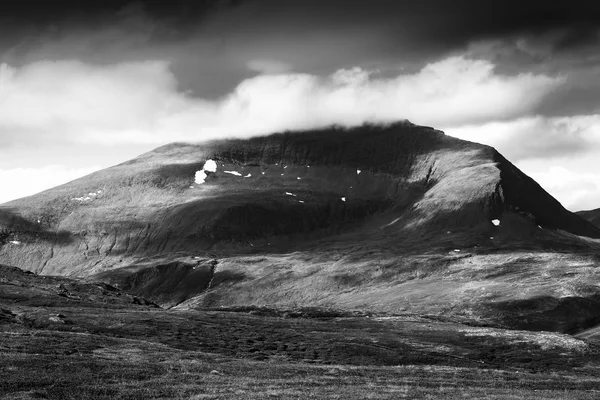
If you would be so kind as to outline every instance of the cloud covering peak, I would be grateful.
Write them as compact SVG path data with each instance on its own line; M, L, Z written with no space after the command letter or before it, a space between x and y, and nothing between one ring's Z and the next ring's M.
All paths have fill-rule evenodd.
M445 127L516 118L531 112L546 94L562 84L563 78L528 73L511 76L497 75L491 62L455 56L427 65L415 73L385 77L358 67L339 70L326 77L296 73L265 74L243 80L226 96L213 100L199 98L179 89L177 80L165 61L130 62L104 66L92 65L77 61L44 61L17 68L3 64L0 74L0 101L3 111L0 115L0 130L3 142L28 138L33 142L62 141L115 144L124 143L142 143L163 144L173 140L196 141L227 137L244 137L284 130L304 129L333 124L348 126L369 122L388 122L405 119L422 124Z

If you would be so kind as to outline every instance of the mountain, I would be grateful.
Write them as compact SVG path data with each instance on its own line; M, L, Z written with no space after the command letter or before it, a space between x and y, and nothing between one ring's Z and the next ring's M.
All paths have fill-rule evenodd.
M300 306L326 306L349 309L367 309L393 313L405 310L485 319L504 326L565 331L576 330L600 322L600 292L595 283L599 277L589 268L598 264L600 229L567 210L532 180L491 147L455 139L434 129L405 122L384 126L368 125L351 129L332 128L243 139L220 140L199 144L171 143L137 158L30 197L7 203L0 208L1 232L0 261L44 274L93 277L169 307L187 308L247 305Z
M576 214L592 223L593 224L598 227L600 227L600 209L596 209L594 210L580 211L576 213Z

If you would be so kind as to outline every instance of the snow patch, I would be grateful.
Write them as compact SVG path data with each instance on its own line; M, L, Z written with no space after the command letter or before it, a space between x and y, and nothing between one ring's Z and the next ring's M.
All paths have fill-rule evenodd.
M493 236L489 238L493 240L495 238Z
M341 200L344 202L346 202L346 197L341 197Z
M362 171L359 169L357 169L357 175L361 173Z
M297 180L301 180L301 177L297 177Z
M208 176L209 175L205 172L216 172L217 170L217 164L214 160L210 159L205 162L205 163L202 169L196 172L195 175L195 183L198 184L203 184Z
M495 226L499 226L500 224L500 220L498 219L494 219L491 221Z
M212 172L216 172L217 170L217 164L214 160L210 159L206 161L203 168L204 171Z
M204 170L200 170L195 173L195 183L198 184L204 184L207 177L208 176Z
M301 200L297 201L300 203L305 203L305 201Z
M262 175L265 175L265 172L261 172Z
M19 241L10 241L9 243L16 245L20 245L22 243Z
M297 197L298 196L290 192L285 192L286 195L291 196Z
M454 252L459 252L462 250L458 249L454 249Z
M251 173L250 173L247 175L243 177L247 178L251 177Z
M236 171L223 171L224 173L231 174L237 176L242 176L242 174Z

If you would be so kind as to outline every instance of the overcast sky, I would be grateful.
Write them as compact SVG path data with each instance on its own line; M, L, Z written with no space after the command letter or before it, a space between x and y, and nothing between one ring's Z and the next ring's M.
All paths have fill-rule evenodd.
M600 16L592 1L545 2L513 1L491 2L462 0L376 1L243 0L239 1L54 1L43 4L22 0L3 5L0 20L0 202L28 195L125 160L172 141L196 141L220 137L241 137L281 130L315 127L334 123L346 125L403 119L444 130L447 134L494 146L559 200L569 210L600 208Z

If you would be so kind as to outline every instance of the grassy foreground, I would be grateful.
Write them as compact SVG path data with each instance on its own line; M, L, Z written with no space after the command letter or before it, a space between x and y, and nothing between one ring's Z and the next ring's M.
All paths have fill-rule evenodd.
M585 342L557 343L563 335L540 339L533 333L505 332L488 328L472 328L409 317L398 317L390 321L363 317L320 319L295 318L287 319L227 312L199 312L195 314L154 311L107 313L97 314L88 312L80 318L55 327L42 325L42 315L28 327L18 324L0 324L0 397L6 399L257 399L271 398L292 399L319 398L342 399L388 398L503 399L597 399L600 395L600 370L596 347ZM464 332L481 332L462 344L455 342Z
M105 284L76 281L57 277L40 276L0 265L0 399L260 399L269 398L292 399L438 398L449 399L596 399L600 397L600 346L597 342L556 333L499 329L464 320L406 313L400 315L356 313L314 308L285 310L251 307L186 311L166 310Z
M250 399L275 398L300 399L311 398L352 399L377 398L417 398L568 399L596 399L600 393L600 378L585 374L549 372L539 373L523 371L460 367L403 365L395 367L331 365L327 366L285 362L274 360L262 361L245 360L197 352L183 351L142 341L115 339L109 340L97 336L47 331L43 332L15 332L2 334L2 343L0 387L4 399L156 399L163 398L186 399L223 399L227 398Z

